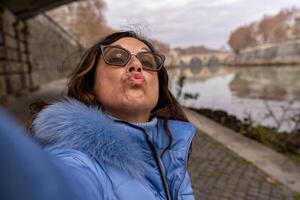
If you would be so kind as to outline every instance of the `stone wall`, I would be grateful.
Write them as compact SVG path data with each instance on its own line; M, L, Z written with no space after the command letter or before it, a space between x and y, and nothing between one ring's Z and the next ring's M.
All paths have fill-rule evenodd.
M20 96L27 94L31 91L37 89L42 84L65 77L70 71L71 67L63 66L64 61L70 56L75 54L80 50L80 45L58 25L45 15L40 15L25 21L18 20L9 10L0 8L0 104L4 104L8 101Z
M300 63L300 39L296 39L288 41L277 43L272 43L260 45L256 47L249 48L242 50L236 58L235 62L238 64L249 64L247 65L256 64L296 64Z

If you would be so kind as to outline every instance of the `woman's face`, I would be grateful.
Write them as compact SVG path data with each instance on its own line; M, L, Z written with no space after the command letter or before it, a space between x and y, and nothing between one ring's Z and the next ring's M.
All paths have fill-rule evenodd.
M99 60L96 70L94 90L97 99L101 104L105 112L120 119L131 122L144 122L149 120L151 111L157 103L159 94L159 88L157 72L146 70L142 68L142 65L138 59L134 56L139 52L150 51L149 47L142 42L134 38L128 37L123 37L110 45L118 45L128 50L132 55L128 63L124 66L109 65L105 63L102 57Z

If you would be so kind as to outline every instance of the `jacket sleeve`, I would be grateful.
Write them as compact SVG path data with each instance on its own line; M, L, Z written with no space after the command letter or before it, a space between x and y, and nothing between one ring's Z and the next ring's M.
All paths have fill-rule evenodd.
M108 181L103 169L101 167L94 159L86 154L76 150L65 149L47 148L46 150L48 151L58 159L57 165L62 171L66 180L67 180L72 190L76 192L77 196L81 199L88 200L100 200L105 199L105 193L102 191L108 191L110 188L103 188L109 184L103 184Z
M183 200L194 200L193 191L192 189L190 180L188 172L186 171L185 177L182 184L180 188L178 199Z
M42 147L29 137L27 135L8 115L9 114L3 112L0 107L0 164L1 162L0 171L0 199L19 200L17 199L28 200L41 200L39 199L48 200L64 200L69 199L76 200L80 200L71 188L67 180L62 177L62 172L56 165L57 161L50 155L42 149Z
M28 200L64 200L68 199L77 200L98 200L103 199L105 186L106 177L100 165L94 160L86 154L75 150L60 149L50 148L46 148L46 151L32 139L26 135L25 131L20 128L0 109L0 159L1 163L0 172L0 199L6 199L15 200L19 199Z

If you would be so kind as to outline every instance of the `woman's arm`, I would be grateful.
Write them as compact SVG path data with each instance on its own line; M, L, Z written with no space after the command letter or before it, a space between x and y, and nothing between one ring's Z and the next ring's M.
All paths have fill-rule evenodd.
M63 173L63 177L69 184L71 188L81 199L88 200L99 200L105 199L105 191L110 191L109 184L103 184L108 182L107 177L104 172L104 171L95 159L82 152L77 150L56 148L55 146L45 149L55 157L57 167L60 168Z
M43 150L43 148L30 138L26 136L25 131L18 127L7 115L7 114L0 110L0 159L1 163L0 168L0 199L6 199L15 200L19 199L28 200L46 200L87 199L97 199L100 195L101 190L98 190L98 184L94 173L87 164L88 160L83 160L81 155L73 156L63 156L62 153L60 158L56 158Z

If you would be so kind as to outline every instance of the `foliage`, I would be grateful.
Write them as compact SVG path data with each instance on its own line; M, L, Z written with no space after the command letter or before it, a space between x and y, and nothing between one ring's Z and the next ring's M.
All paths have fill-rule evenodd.
M182 94L182 90L185 83L186 77L185 75L181 74L176 83L177 87L177 89L176 87L177 91L176 98L178 99L180 98Z
M191 99L195 100L198 99L199 95L199 93L198 92L194 93L190 93L188 92L182 93L183 87L185 83L186 79L186 76L183 74L181 74L177 80L176 85L177 86L176 89L177 91L176 98L179 99L183 96L183 99L188 100L186 99Z
M296 193L294 196L294 200L300 200L300 193Z
M254 36L251 32L252 27L251 26L246 26L240 27L232 33L231 34L228 43L235 53L237 53L241 50L247 47L256 45L257 43L257 42Z
M246 136L250 138L254 139L259 142L277 151L278 152L284 153L288 153L288 139L286 134L281 134L277 133L275 129L259 125L257 126L256 126L249 128L249 131L244 134Z
M289 155L290 159L295 161L296 162L300 164L300 156L298 155L290 155L290 157Z
M300 129L294 130L291 133L281 132L275 128L272 128L260 125L255 125L250 115L243 120L240 120L234 116L228 114L224 111L219 110L201 109L195 109L191 108L201 114L229 128L245 136L273 149L278 152L282 153L289 156L292 156L294 161L300 160Z
M262 40L266 42L273 41L278 41L284 40L288 38L287 33L288 35L289 24L285 23L288 18L293 14L292 10L284 10L274 16L265 16L262 21L260 21L258 25L260 33L262 34Z
M296 38L299 34L300 28L300 20L298 16L300 11L295 8L285 9L281 11L277 14L273 16L265 16L258 22L253 23L239 27L231 33L228 43L234 52L238 53L241 50L252 46L269 42L273 42L284 41L290 39Z

